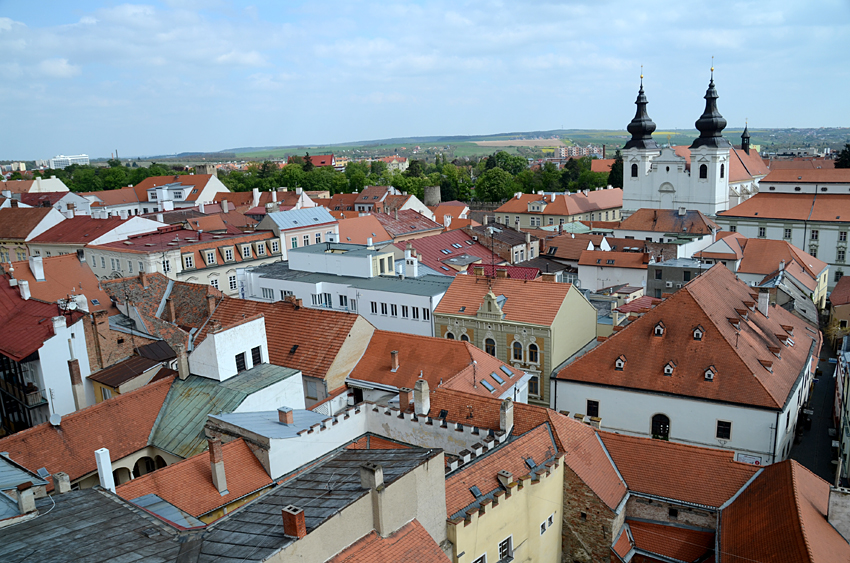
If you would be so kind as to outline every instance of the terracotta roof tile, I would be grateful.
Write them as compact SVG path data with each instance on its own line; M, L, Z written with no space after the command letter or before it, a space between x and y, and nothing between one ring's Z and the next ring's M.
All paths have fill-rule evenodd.
M455 277L435 310L435 314L475 317L490 291L497 297L503 296L507 298L502 307L505 321L530 323L545 326L551 326L563 306L572 285L564 283L549 283L538 280L528 281L524 279L496 278L472 275L464 275ZM534 307L529 307L529 303L534 303Z
M769 170L792 169L798 170L813 169L830 169L834 168L834 160L822 158L794 158L792 159L770 159L767 164Z
M404 250L409 242L420 256L421 263L444 275L456 276L459 271L465 271L469 263L460 264L457 269L451 266L451 260L467 255L479 259L481 263L502 264L504 260L460 230L453 230L444 233L395 243L396 248Z
M803 251L784 240L775 240L752 238L744 240L743 257L737 271L744 273L754 273L766 275L776 270L779 266L780 262L784 261L787 268L791 267L793 262L804 269L806 274L812 278L815 286L820 275L828 265L824 262Z
M850 169L826 168L821 169L772 169L766 177L761 180L761 183L767 184L774 183L786 183L790 184L809 183L826 184L833 183L850 184Z
M155 494L167 502L196 517L206 514L245 496L268 486L273 483L260 462L242 438L221 445L228 494L221 495L213 483L209 452L205 452L127 482L116 489L118 496L130 501L148 494Z
M617 312L628 314L633 312L638 313L644 312L652 308L663 300L645 295L619 307L615 308Z
M0 209L0 240L19 240L24 241L30 234L50 213L56 211L51 207L40 207L26 208L19 207L15 208L4 208Z
M684 215L679 215L677 210L643 208L636 211L620 223L618 230L637 231L710 235L713 229L719 231L719 226L700 211L686 211Z
M544 211L534 212L528 212L528 203L542 200L544 196L536 194L521 194L519 198L513 197L497 209L495 213L524 213L567 216L609 209L616 209L622 207L622 188L602 189L590 191L586 194L579 192L571 194L554 194L555 202L551 201L553 194L546 194L546 200L547 204Z
M10 191L13 193L20 193L18 194L28 193L35 182L35 180L14 180L4 181L0 180L0 190L6 191Z
M60 427L55 427L47 422L0 440L0 450L9 452L11 458L27 468L46 468L50 474L62 471L68 474L73 481L97 470L93 451L104 447L108 449L112 460L117 460L147 447L150 434L174 379L168 378L62 417Z
M800 372L805 369L811 353L817 354L820 348L820 333L808 330L805 321L780 307L771 306L768 318L757 311L749 312L747 320L739 320L739 332L727 319L740 319L737 309L746 308L745 302L752 302L750 288L722 265L716 265L683 288L598 346L559 372L556 378L623 387L775 409L785 404ZM785 333L783 325L794 327L794 346L784 345L776 335ZM671 360L678 364L672 376L664 376L663 368ZM615 360L622 355L626 358L625 370L615 370ZM695 340L693 332L698 324L706 329L701 340ZM663 336L654 336L654 327L661 320L665 326ZM714 380L706 380L704 374L711 366L717 371ZM758 360L773 360L773 372L767 371ZM775 357L767 346L781 347L781 359Z
M372 239L373 244L384 243L390 242L393 238L373 214L339 219L339 241L343 243L360 244L366 244L368 239Z
M768 174L768 167L757 151L751 150L749 154L744 150L734 148L730 150L729 165L729 172L728 176L730 184L748 181L761 178Z
M591 171L601 173L609 173L616 159L591 159Z
M102 236L107 234L131 220L113 216L105 219L97 219L90 216L79 215L72 218L66 219L30 241L34 243L73 244L87 244ZM150 231L155 231L155 225Z
M833 306L850 304L850 277L849 275L845 281L845 276L842 276L836 284L831 293L829 299Z
M762 472L721 515L721 527L720 548L723 553L723 561L731 563L749 563L753 561L795 563L850 562L850 545L827 520L830 485L792 459L765 467Z
M102 207L124 205L130 203L138 203L141 201L147 201L146 197L141 200L133 187L127 187L119 189L99 191L95 192L85 192L78 194L91 201L91 207Z
M578 263L579 266L588 266L611 267L634 269L648 269L649 255L641 252L596 251L586 250L581 253Z
M367 434L358 439L347 446L346 449L411 449L411 445L387 439L377 436L371 434Z
M441 232L443 228L441 216L439 222L435 222L412 209L398 210L398 219L395 214L379 213L374 213L374 216L393 238L414 233L420 233L432 231L436 234Z
M147 194L147 190L154 187L162 186L174 183L178 183L183 186L195 188L188 193L184 199L186 201L196 201L201 192L211 180L214 175L206 174L185 174L181 175L174 175L150 177L146 178L133 187L139 200L143 202L148 201Z
M842 223L850 221L850 196L843 194L801 194L773 193L763 191L751 197L742 203L728 210L717 214L721 216L733 218L740 217L767 219L784 219L798 221L837 222Z
M66 191L62 192L30 192L20 194L20 202L31 206L36 207L48 205L51 206L69 194L69 192Z
M678 561L705 561L702 557L714 553L715 539L715 532L703 531L649 522L627 519L628 524L637 549L660 555Z
M110 387L116 388L146 372L160 364L160 362L139 356L132 356L127 359L107 367L88 376L88 379L101 383Z
M329 560L327 563L379 563L383 562L404 563L449 563L447 557L421 524L415 519L385 538L381 538L375 531L371 532Z
M578 261L584 251L588 250L592 242L594 250L601 250L604 239L611 251L621 251L626 248L637 249L642 253L645 249L644 241L632 239L618 238L605 235L575 234L565 234L552 237L546 240L546 249L540 253L546 257L574 261Z
M540 277L540 269L531 267L524 267L507 265L501 266L496 266L489 264L472 264L467 269L468 274L474 275L475 268L479 267L483 268L483 276L495 279L497 270L503 269L507 271L507 277L510 279L531 281Z

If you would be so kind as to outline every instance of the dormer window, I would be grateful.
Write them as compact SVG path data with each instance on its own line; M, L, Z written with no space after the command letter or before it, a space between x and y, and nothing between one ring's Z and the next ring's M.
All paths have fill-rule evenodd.
M769 351L775 355L776 357L781 359L781 348L776 346L768 346Z
M756 308L756 303L753 301L743 301L744 305L752 312L755 312Z
M773 363L772 361L768 360L761 360L760 358L759 362L766 370L772 373L773 371L772 367Z
M748 318L748 314L749 310L748 309L744 309L736 308L736 312L740 315L742 319L746 321Z
M669 361L664 367L664 375L667 376L672 376L673 373L676 366L676 365L673 361Z
M727 318L728 321L736 331L740 329L740 319L738 318Z
M626 361L626 359L624 355L620 355L615 361L615 370L619 371L623 371Z
M658 337L660 337L664 335L665 327L663 323L664 322L660 322L655 325L654 330L654 335Z
M705 332L702 326L696 326L698 327L694 328L693 333L694 340L701 341Z
M717 373L717 372L714 366L710 366L709 368L705 370L704 375L705 380L709 381L713 381Z
M794 327L789 325L781 325L782 328L787 332L789 336L793 336L793 331Z

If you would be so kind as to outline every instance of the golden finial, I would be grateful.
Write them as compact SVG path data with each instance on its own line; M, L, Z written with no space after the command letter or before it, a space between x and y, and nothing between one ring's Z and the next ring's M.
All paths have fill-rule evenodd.
M711 69L710 68L712 75L712 80L713 78L714 66L713 62L714 60L714 56L712 56L712 60Z
M644 78L643 71L643 65L641 65L641 72L640 76L641 80Z

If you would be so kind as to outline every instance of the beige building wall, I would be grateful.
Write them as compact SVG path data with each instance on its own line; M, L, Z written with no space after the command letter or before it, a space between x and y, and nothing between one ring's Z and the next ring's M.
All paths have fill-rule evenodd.
M510 537L514 562L559 563L562 557L561 545L563 498L563 459L558 457L548 473L540 476L539 481L533 481L529 478L520 478L514 483L509 484L509 492L497 494L495 502L485 501L482 509L466 517L448 521L448 538L452 545L451 559L455 563L471 563L486 554L486 562L500 562L499 544Z

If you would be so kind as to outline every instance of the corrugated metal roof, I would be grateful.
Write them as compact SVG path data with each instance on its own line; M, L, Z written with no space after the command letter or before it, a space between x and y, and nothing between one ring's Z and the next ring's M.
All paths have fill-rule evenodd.
M312 207L314 208L295 209L287 211L275 212L266 216L276 223L281 230L295 229L313 225L318 225L328 223L336 223L337 221L325 207Z
M175 380L151 434L150 445L160 448L183 458L187 458L202 452L206 447L206 439L203 429L208 414L231 413L250 395L297 373L297 370L268 364L262 364L222 382L194 375L190 375L186 380Z

